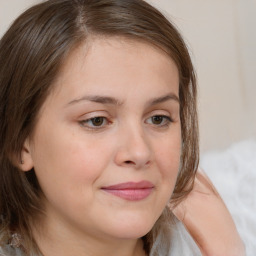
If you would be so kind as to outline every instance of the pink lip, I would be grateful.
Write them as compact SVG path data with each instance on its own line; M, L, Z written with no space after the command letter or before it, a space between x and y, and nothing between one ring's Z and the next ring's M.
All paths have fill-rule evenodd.
M153 190L154 186L151 182L146 181L143 181L139 182L130 182L117 184L101 188L103 190L111 194L130 201L135 201L142 200L149 196Z

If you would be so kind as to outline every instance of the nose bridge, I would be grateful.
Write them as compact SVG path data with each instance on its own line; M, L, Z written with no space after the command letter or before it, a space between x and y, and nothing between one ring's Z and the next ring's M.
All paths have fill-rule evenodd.
M120 144L117 154L118 165L132 165L137 168L140 168L144 166L149 164L151 160L152 154L150 142L141 124L133 122L129 125L127 125L120 130L119 142Z
M147 157L150 152L150 147L148 139L142 127L141 126L139 127L131 127L128 134L128 144L128 148L131 147L132 151L139 156Z

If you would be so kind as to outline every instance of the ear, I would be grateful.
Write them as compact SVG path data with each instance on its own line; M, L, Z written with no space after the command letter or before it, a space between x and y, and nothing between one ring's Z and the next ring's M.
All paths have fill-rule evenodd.
M18 165L18 166L20 169L21 170L25 172L25 171L29 171L34 167L33 160L31 152L31 146L28 138L27 138L24 143L22 150L20 154L20 159Z

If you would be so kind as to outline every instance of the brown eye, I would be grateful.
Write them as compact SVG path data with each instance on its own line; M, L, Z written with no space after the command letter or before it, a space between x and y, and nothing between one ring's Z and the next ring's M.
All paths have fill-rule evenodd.
M106 117L105 117L97 116L99 117L94 117L89 119L80 121L80 124L85 127L92 129L94 128L97 129L95 128L100 128L104 127L109 124L109 122Z
M172 121L171 117L163 115L154 115L156 116L152 116L146 120L146 123L157 126L158 127L162 127L169 126Z
M153 116L152 119L152 123L158 125L162 124L162 123L164 119L164 117L162 116Z
M94 117L96 118L92 118L91 121L92 125L95 126L99 126L103 125L105 118L103 117Z

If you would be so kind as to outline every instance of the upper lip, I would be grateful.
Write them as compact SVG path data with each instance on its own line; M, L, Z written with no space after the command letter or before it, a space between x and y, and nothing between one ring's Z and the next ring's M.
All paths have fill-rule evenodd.
M154 186L151 182L147 181L141 181L139 182L128 182L117 184L112 185L108 186L102 187L102 189L111 190L116 190L133 189L144 189L153 188Z

